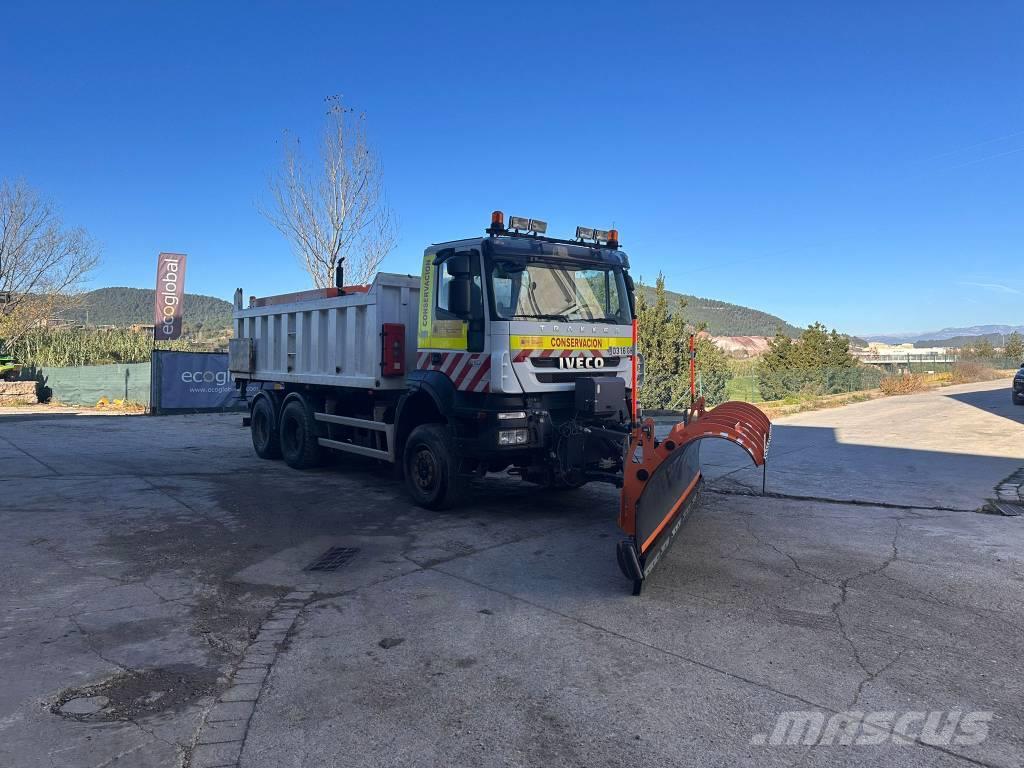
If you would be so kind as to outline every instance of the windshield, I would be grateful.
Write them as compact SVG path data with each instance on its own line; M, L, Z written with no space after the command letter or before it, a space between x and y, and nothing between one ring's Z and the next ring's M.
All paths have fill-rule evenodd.
M500 319L534 319L567 321L585 321L627 324L631 322L628 299L621 268L600 265L583 266L534 261L527 263L499 260L494 265L491 275L495 311Z

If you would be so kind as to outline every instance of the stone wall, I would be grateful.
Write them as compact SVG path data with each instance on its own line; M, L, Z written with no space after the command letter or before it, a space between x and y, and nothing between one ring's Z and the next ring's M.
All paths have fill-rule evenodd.
M12 382L0 381L0 406L5 406L31 404L37 403L37 386L35 381L16 381Z

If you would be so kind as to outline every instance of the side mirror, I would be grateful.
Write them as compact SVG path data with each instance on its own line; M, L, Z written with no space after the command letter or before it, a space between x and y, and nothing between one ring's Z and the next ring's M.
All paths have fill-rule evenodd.
M450 312L462 318L468 318L471 312L471 292L472 280L468 273L454 274L453 279L449 284L448 308Z
M448 276L457 277L471 274L471 270L470 253L462 251L456 253L445 261L445 266Z

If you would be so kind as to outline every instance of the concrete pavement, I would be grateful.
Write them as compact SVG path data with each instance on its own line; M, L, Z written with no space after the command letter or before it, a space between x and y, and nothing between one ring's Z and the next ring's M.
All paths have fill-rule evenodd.
M614 562L616 492L591 485L573 494L545 494L511 479L489 478L476 486L467 507L444 515L413 508L386 469L350 459L308 474L254 458L237 416L0 419L0 490L14 502L1 515L0 766L59 766L642 765L1020 765L1024 747L1024 519L974 514L998 481L1024 466L1024 408L1012 409L1005 389L976 385L789 417L776 430L768 482L778 499L744 495L761 482L724 443L704 449L712 480L698 510L641 598L632 598ZM992 712L979 744L767 745L780 713L800 710L829 716L844 711ZM358 550L338 572L304 570L331 546Z

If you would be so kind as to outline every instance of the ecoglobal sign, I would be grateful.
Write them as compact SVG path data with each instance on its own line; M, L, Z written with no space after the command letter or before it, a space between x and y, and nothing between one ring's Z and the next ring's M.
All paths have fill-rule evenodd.
M154 340L175 340L181 336L182 330L186 257L184 254L170 253L160 253L158 257L157 280L154 309Z
M186 410L191 411L236 409L243 403L228 370L228 355L224 353L205 353L156 350L154 354L154 374L152 378L155 387L151 402L158 411Z

